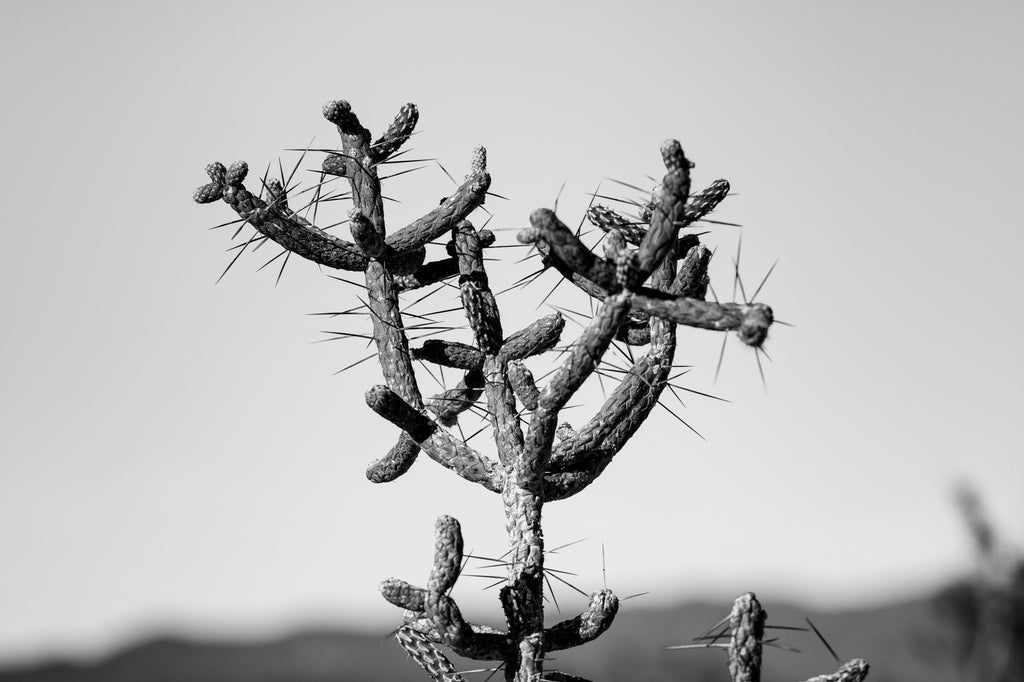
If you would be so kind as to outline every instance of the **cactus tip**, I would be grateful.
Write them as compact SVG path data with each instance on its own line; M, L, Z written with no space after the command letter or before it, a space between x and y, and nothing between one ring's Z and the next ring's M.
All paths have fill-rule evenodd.
M667 169L671 171L682 169L688 169L694 167L693 163L687 160L680 144L676 139L668 139L661 146L661 153Z
M247 175L249 168L245 161L240 160L232 163L226 171L225 180L228 185L235 186L240 186Z
M351 112L351 106L349 102L345 100L331 100L323 105L322 110L324 118L333 123L337 123L339 118L345 114Z

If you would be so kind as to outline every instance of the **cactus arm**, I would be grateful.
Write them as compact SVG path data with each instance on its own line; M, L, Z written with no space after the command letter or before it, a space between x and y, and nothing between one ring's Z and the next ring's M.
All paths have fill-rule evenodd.
M454 231L455 250L459 265L460 292L462 304L479 349L486 356L494 356L502 345L503 335L498 308L493 294L490 289L486 272L483 264L482 247L476 232L468 221L462 220Z
M427 403L426 407L437 415L437 419L442 425L449 427L454 425L459 415L467 410L478 400L482 393L485 385L485 378L481 370L469 370L456 387L445 391L432 397Z
M408 471L416 460L420 450L420 445L410 436L406 432L402 432L397 442L384 457L372 461L367 467L365 475L368 480L374 483L385 483L393 481Z
M534 211L530 216L531 228L522 230L517 237L521 243L536 243L543 242L549 252L548 256L556 266L563 264L572 272L578 274L604 291L614 291L620 288L616 283L615 266L596 255L566 226L557 217L553 211L543 208Z
M735 600L730 616L730 626L731 636L728 652L729 657L728 668L733 682L760 682L761 676L762 650L766 613L753 593L746 593Z
M461 301L479 350L483 355L483 372L485 380L485 393L500 461L506 466L521 454L523 443L523 437L519 422L513 393L507 376L506 361L497 355L504 339L497 303L490 289L483 261L482 246L478 234L468 221L462 221L454 231L455 254L459 261Z
M383 251L385 262L378 257L371 258L366 268L365 279L374 337L383 376L388 388L415 413L423 409L422 397L416 380L398 301L398 290L388 266L388 259L400 259L395 254L416 249L388 249L379 245L386 235L382 197L376 167L372 162L369 131L362 126L347 101L329 101L323 108L323 117L335 124L341 137L343 153L329 156L324 162L324 170L348 177L354 204L352 216L360 216L357 230L365 247L379 254ZM391 481L408 471L416 459L419 449L407 438L401 438L385 457L370 463L366 477L373 482ZM432 446L428 452L435 460L460 469L463 474L486 485L483 470L470 471L474 466L472 457L461 456L455 440L445 434L430 437ZM424 256L415 253L413 262L418 270ZM369 230L362 222L366 219L378 237L372 238Z
M668 140L661 147L662 156L668 172L664 177L660 188L655 192L651 220L651 225L639 247L637 255L639 273L638 280L642 281L659 266L665 258L674 253L684 208L689 194L690 184L689 168L691 164L685 157L677 140Z
M559 340L565 325L565 320L561 314L557 312L538 319L525 328L507 337L502 346L500 353L506 360L521 360L544 352L551 349Z
M701 300L683 297L670 298L657 295L647 290L639 293L634 297L633 304L635 308L649 315L667 320L677 324L719 331L737 331L740 338L746 344L757 347L762 344L773 321L772 309L767 305L759 303L747 304L706 302Z
M425 406L437 415L437 422L447 427L453 426L459 414L468 409L479 398L483 385L483 375L478 371L469 371L456 388L450 389L432 397ZM398 441L384 457L374 461L367 467L366 476L371 482L378 483L390 482L406 472L414 462L420 450L420 446L407 432L403 431Z
M208 203L217 199L222 199L261 234L277 243L287 250L326 267L352 271L362 271L366 269L367 259L356 245L328 234L289 209L283 190L278 190L269 204L247 190L243 184L248 170L247 163L240 161L232 164L229 170L217 161L206 168L211 182L197 189L193 196L196 203Z
M412 135L419 118L418 109L414 103L407 103L401 107L396 117L379 139L370 146L370 155L375 163L381 163L393 155Z
M426 361L448 367L470 370L478 370L483 367L484 355L481 351L472 346L457 342L434 339L426 341L420 348L412 348L411 352L413 359Z
M425 263L413 273L395 278L396 288L400 291L408 291L438 283L458 275L458 264L455 258L447 258Z
M424 264L411 274L395 278L396 286L400 291L410 290L427 286L455 277L459 274L458 259L453 256ZM495 240L493 232L486 230L481 230L477 233L481 244L485 248L491 246Z
M651 351L637 360L594 417L574 435L562 441L553 454L548 468L549 472L566 471L579 466L581 462L598 453L601 458L613 457L636 431L654 408L665 386L674 355L675 339L674 325L670 325L653 318L647 322L644 336L648 342L654 340ZM687 252L673 280L671 276L675 263L674 258L667 259L652 278L652 286L662 287L671 279L671 287L684 295L703 298L707 287L707 273L711 252L702 245ZM590 469L595 478L605 467ZM620 334L627 325L619 328Z
M417 248L438 238L453 228L483 203L491 181L490 176L486 170L481 169L471 174L461 186L439 206L414 222L388 236L387 243L397 251L402 252Z
M430 641L425 635L408 626L403 626L396 631L395 635L398 642L407 653L427 674L435 682L465 682L464 677L458 673L453 665Z
M570 471L550 473L544 475L544 494L546 502L560 501L568 498L582 491L594 481L611 461L612 455L605 455L601 450L596 453L592 453L586 462Z
M396 578L390 578L382 581L379 589L383 597L390 603L401 608L418 612L424 611L427 593L426 589L414 586L403 580Z
M638 247L647 231L644 227L632 221L609 208L599 204L590 207L587 211L586 216L589 222L606 232L614 229L619 231L628 243Z
M544 651L548 652L577 647L592 641L602 634L610 627L619 608L619 599L609 590L592 593L588 609L579 615L545 630L544 639Z
M685 228L702 219L717 207L726 197L730 190L730 183L724 179L718 179L704 190L690 197L684 208L679 228ZM600 205L596 205L587 210L587 220L606 232L615 229L620 231L628 243L639 246L647 232L647 228L607 207ZM692 235L681 236L677 249L679 253L685 253L688 247L684 248L681 242Z
M538 399L538 408L534 411L527 439L527 450L536 461L530 471L531 475L544 473L557 426L558 413L596 368L600 360L629 310L630 294L624 291L606 299L604 303L579 339L574 343L565 360L555 372Z
M383 203L378 176L375 168L371 164L369 131L361 125L358 118L346 100L328 101L322 109L323 117L335 125L342 140L342 153L330 155L325 159L323 168L325 172L348 177L356 207L370 220L378 234L385 236Z
M516 360L508 363L508 371L509 381L516 396L525 409L531 411L537 408L538 404L539 393L532 372L520 361Z
M455 438L426 415L411 406L389 387L379 384L366 393L366 403L377 413L408 433L431 458L466 479L482 485L491 491L500 491L502 487L502 473L491 460L481 455L465 443Z
M475 628L464 619L455 601L447 594L455 585L461 568L463 543L460 525L457 520L449 516L441 516L435 524L435 549L433 565L426 589L414 587L398 579L390 579L383 582L380 589L383 596L392 603L416 613L413 619L421 622L426 619L428 629L415 628L450 648L461 656L482 660L501 660L506 657L510 644L506 634L487 628Z
M460 572L463 555L463 539L459 522L454 517L443 515L436 520L435 527L435 547L434 562L427 587L427 592L445 593L453 589Z

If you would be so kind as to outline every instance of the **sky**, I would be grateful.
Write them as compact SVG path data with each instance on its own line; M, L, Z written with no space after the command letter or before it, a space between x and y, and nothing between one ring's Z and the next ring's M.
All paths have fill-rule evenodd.
M338 144L319 108L330 99L348 99L366 127L379 134L404 102L416 102L422 115L412 157L436 159L457 179L467 171L472 147L485 144L496 194L487 204L500 243L511 243L533 209L556 203L562 220L577 225L593 193L631 193L608 177L648 188L662 171L658 147L676 137L693 161L696 188L727 177L734 191L716 217L743 225L710 227L715 291L730 298L741 232L739 271L749 292L779 262L758 296L792 327L773 327L762 383L754 353L732 341L715 378L721 337L683 329L676 362L694 366L679 382L730 402L690 395L666 401L700 436L659 409L593 487L544 509L547 547L579 541L548 559L587 593L606 585L644 607L755 591L763 598L839 608L919 596L971 570L970 544L951 499L957 481L973 484L1010 548L1024 537L1024 476L1017 428L1022 401L1020 254L1024 240L1017 202L1024 151L1023 6L1015 2L645 2L479 3L59 2L8 0L0 5L0 72L6 95L0 114L5 246L0 252L2 390L0 399L0 664L55 653L90 657L153 632L264 636L314 622L393 628L401 614L377 595L378 581L394 575L422 585L429 573L436 516L459 517L468 549L490 557L505 551L499 499L423 458L396 483L374 486L362 473L395 439L394 429L367 409L362 394L381 379L373 361L335 373L367 353L359 341L322 342L324 329L364 332L359 323L308 315L356 306L358 291L299 259L254 272L277 251L247 253L216 283L232 256L229 207L191 202L207 162L246 159L254 170L281 163L308 187L319 161L287 149ZM386 182L388 224L395 230L430 209L453 187L437 162ZM558 280L551 272L528 289L498 298L510 331L551 310L538 304ZM464 577L454 594L469 618L493 622L501 613L486 580ZM533 271L522 250L506 249L488 267L499 287ZM592 385L566 419L582 424L599 404L601 386ZM588 303L563 286L549 300L578 311ZM570 614L586 599L561 586L555 593ZM325 206L322 220L342 220L346 206Z

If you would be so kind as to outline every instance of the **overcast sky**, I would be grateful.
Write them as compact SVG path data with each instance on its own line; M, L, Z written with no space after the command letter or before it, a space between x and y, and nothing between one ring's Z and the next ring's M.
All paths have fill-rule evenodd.
M595 486L545 510L547 546L587 539L550 559L586 592L602 587L602 545L609 586L621 595L650 590L636 606L703 597L726 600L743 591L837 607L919 595L970 569L969 546L950 497L958 479L975 483L1006 539L1018 543L1024 532L1024 478L1018 429L1022 404L1020 218L1024 6L1017 2L660 2L507 3L289 3L15 2L0 3L0 65L5 93L0 119L5 245L0 254L4 317L0 465L0 663L54 651L92 654L159 629L261 635L310 622L370 623L384 633L401 615L377 595L377 582L392 575L422 584L430 571L435 517L450 513L462 521L467 547L492 556L505 551L500 499L424 459L393 485L373 486L362 473L396 438L393 428L364 407L363 392L381 379L372 361L335 377L334 372L367 353L359 340L316 344L325 329L365 332L365 323L306 316L355 306L357 291L298 259L254 273L276 250L246 254L219 284L233 228L206 229L235 217L223 203L197 207L190 199L208 161L246 159L254 170L299 160L288 148L337 144L336 133L319 112L325 100L346 98L376 135L407 100L421 108L414 156L439 159L457 179L465 173L473 145L486 144L494 191L510 199L488 201L501 243L511 243L533 208L551 205L565 182L557 212L575 225L602 177L648 186L662 173L658 144L677 137L695 163L695 186L728 177L735 192L716 217L744 225L740 271L749 290L780 260L759 296L795 327L774 327L763 387L751 349L730 344L715 383L720 336L684 330L676 361L696 366L681 383L731 400L667 401L706 441L659 409ZM385 183L393 229L429 210L453 185L436 164ZM551 310L535 308L557 279L551 273L526 290L500 299L510 331ZM729 298L739 229L718 225L705 239L717 248L712 276L719 294ZM471 619L498 618L496 593L465 577L454 593ZM508 248L489 269L500 287L532 271ZM601 398L595 387L566 418L582 424ZM551 298L579 310L587 304L565 286ZM308 186L321 157L304 160L297 175ZM558 596L571 612L585 601L566 588ZM324 207L321 222L341 220L345 206Z

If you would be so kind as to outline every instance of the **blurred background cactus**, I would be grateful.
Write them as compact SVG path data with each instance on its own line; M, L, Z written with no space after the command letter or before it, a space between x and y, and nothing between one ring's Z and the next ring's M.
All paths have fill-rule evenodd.
M365 298L345 313L368 312L383 382L365 392L368 407L398 428L394 445L366 468L369 481L391 482L408 471L421 452L459 476L501 496L509 550L498 562L508 572L498 596L506 624L503 630L466 621L451 594L466 559L460 522L446 515L437 520L435 554L425 588L395 577L380 584L383 597L404 610L403 623L394 633L402 647L437 682L462 679L439 646L466 658L496 663L489 669L517 682L582 679L544 668L550 653L591 643L612 625L621 600L607 588L591 594L588 608L573 618L546 627L543 505L578 495L596 480L651 413L672 378L678 325L735 334L759 353L774 320L771 308L755 300L761 287L741 303L707 300L711 252L694 232L680 233L702 220L729 194L729 183L722 179L691 195L691 163L675 139L661 145L665 174L651 194L635 204L636 216L592 204L585 217L602 232L602 252L595 252L549 208L537 209L516 238L541 259L541 272L552 268L594 300L596 309L575 341L563 340L565 320L560 311L544 316L516 332L506 333L487 274L485 252L496 243L494 232L474 227L468 217L485 203L491 182L484 147L474 149L465 180L436 207L399 230L386 229L381 169L404 162L402 146L414 132L419 115L415 104L405 104L385 132L375 139L346 101L330 101L322 113L341 135L341 148L322 150L321 182L299 192L281 169L279 179L250 180L246 162L207 165L210 182L194 191L199 204L223 200L239 215L236 237L245 225L256 230L234 257L269 240L291 253L331 269L363 272ZM766 614L752 593L737 600L730 620L729 671L733 680L759 681ZM413 345L410 331L450 331L436 320L404 309L403 294L434 286L457 289L472 343L438 337ZM577 429L562 417L568 402L600 366L613 343L632 361L594 415ZM459 384L425 400L414 367L414 360L460 371ZM476 450L464 436L458 420L471 409L484 409L492 430L495 456ZM321 204L340 199L353 202L346 219L352 242L332 235L314 223ZM538 380L527 363L541 354L556 354L554 370ZM826 679L859 680L866 674L866 665L856 660ZM427 261L427 247L438 242L447 252L441 259ZM348 191L329 193L329 184L339 177L348 181Z

